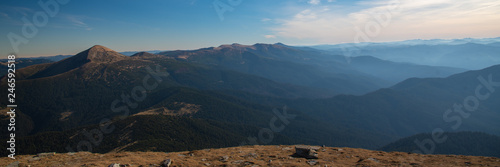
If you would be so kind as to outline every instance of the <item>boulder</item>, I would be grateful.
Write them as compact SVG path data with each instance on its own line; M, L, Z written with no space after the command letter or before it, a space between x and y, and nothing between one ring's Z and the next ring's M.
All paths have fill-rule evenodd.
M301 157L308 159L318 159L318 155L316 151L317 151L321 148L320 147L314 146L297 145L296 147L295 145L296 154L295 152L294 156Z

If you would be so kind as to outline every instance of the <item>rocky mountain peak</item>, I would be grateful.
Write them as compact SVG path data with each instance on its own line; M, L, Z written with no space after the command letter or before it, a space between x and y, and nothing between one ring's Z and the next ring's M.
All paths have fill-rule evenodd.
M128 57L126 56L125 56L113 50L103 46L99 45L95 45L87 50L78 54L77 56L87 57L86 58L86 59L91 61L92 62L100 63L113 62L125 59Z

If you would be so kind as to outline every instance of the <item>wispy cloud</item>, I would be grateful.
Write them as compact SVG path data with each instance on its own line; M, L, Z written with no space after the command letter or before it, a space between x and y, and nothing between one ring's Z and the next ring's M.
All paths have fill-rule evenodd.
M0 12L0 16L5 19L11 19L9 15L6 13Z
M62 17L63 18L70 22L71 25L77 28L81 28L89 31L93 29L93 28L88 25L85 21L86 20L93 19L86 16L76 15L63 14Z
M32 14L33 13L35 12L32 9L24 7L10 7L15 13L20 14L24 16L27 16Z
M86 22L89 20L100 20L98 19L85 16L81 15L75 15L60 13L54 18L58 19L50 19L50 23L47 27L58 28L74 28L90 30L94 29ZM0 19L2 19L2 24L18 25L22 25L26 24L22 21L22 17L26 17L30 22L34 14L35 14L36 10L24 7L12 6L0 6Z
M276 36L274 35L265 35L264 37L269 39L276 38Z
M313 5L317 5L321 4L322 0L309 0L308 3ZM337 0L326 0L326 2L331 3L331 2L335 2Z
M310 39L320 42L327 43L352 42L356 33L355 28L363 30L368 27L369 30L374 31L373 23L377 23L381 27L380 34L373 38L373 40L399 40L419 38L449 38L472 37L500 36L500 1L496 0L471 0L465 1L443 0L422 0L418 1L410 0L386 0L364 1L359 2L352 6L336 6L336 3L328 4L310 0L309 3L314 4L321 4L304 7L292 17L279 19L279 25L272 28L274 35L287 38L306 39ZM388 21L388 25L381 26L377 18Z
M309 0L308 4L309 3L310 4L317 5L321 3L321 1L319 0Z
M33 15L34 11L32 9L24 7L12 6L4 6L0 5L0 19L4 25L22 25L24 24L21 20L22 17Z
M192 0L190 3L190 5L195 5L197 1L198 0Z

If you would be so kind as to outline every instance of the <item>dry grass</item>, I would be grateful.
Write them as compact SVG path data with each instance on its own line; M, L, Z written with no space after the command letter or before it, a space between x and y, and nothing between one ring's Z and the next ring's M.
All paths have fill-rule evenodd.
M244 146L237 147L179 152L166 153L158 152L126 152L102 154L97 154L85 152L56 154L52 156L43 157L38 160L32 155L25 155L17 156L15 161L6 157L0 158L0 166L5 166L16 161L20 161L22 166L26 165L39 166L107 166L113 163L127 164L131 166L148 166L152 164L159 164L166 159L170 159L173 161L172 166L281 166L311 166L308 159L291 157L295 151L294 146ZM318 162L313 166L420 166L500 166L500 159L491 157L464 156L450 155L425 155L397 152L386 152L349 148L339 148L325 147L318 150L319 159L313 160ZM223 161L223 156L227 156L227 160Z

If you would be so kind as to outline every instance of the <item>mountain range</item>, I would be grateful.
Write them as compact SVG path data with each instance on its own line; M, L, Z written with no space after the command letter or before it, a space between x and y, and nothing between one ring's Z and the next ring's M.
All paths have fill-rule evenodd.
M476 39L460 39L444 40L440 39L430 40L413 40L397 42L371 43L355 43L331 45L324 45L310 46L310 47L322 50L328 53L333 54L344 55L352 57L365 56L372 56L381 59L396 62L402 62L422 65L439 66L451 67L464 69L475 70L482 69L494 65L500 64L499 49L500 37L498 38Z
M57 61L36 63L16 71L16 90L19 119L18 142L24 154L52 151L62 152L68 151L67 146L75 147L88 137L85 132L101 128L103 120L115 126L115 130L105 134L100 142L93 147L93 151L103 153L115 150L136 151L174 151L233 146L243 144L307 144L378 149L399 139L440 128L448 132L465 131L479 131L494 135L500 135L499 95L494 90L499 80L500 64L479 70L470 71L460 68L399 63L368 56L350 58L314 48L289 46L278 43L247 45L233 44L195 50L183 50L161 52L157 54L142 52L127 56L100 45L94 46L73 56ZM453 105L471 106L470 97L479 99L474 111L459 112ZM0 123L8 123L8 116L2 115ZM7 85L3 76L0 89L6 89ZM7 98L2 96L0 100L4 104ZM480 95L476 93L481 84ZM8 134L4 128L1 134Z

